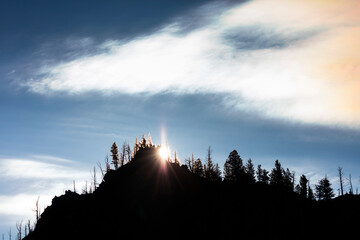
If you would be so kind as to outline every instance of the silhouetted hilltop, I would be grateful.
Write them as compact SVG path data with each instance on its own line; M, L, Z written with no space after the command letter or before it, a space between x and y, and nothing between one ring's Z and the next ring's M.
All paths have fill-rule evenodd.
M360 209L360 201L359 196L346 196L328 201L317 202L302 198L298 194L283 188L260 183L238 183L226 181L219 181L211 182L197 176L178 164L164 161L160 158L156 148L145 148L139 150L133 160L116 170L111 170L106 174L102 183L92 194L78 194L68 190L64 195L52 199L52 205L46 208L38 222L34 231L24 239L29 240L68 239L212 239L323 239L336 236L343 236L353 231L357 234L353 228L359 223Z

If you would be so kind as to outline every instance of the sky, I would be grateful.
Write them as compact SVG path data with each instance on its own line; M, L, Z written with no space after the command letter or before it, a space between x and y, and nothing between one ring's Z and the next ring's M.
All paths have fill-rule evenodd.
M313 186L327 174L337 194L337 167L342 165L347 179L351 173L354 188L360 186L360 47L360 2L356 0L302 0L196 1L192 0L170 1L165 0L83 1L14 1L0 0L0 231L7 235L11 226L14 234L16 221L34 219L33 209L38 196L42 207L50 205L52 197L62 195L66 189L72 189L74 180L78 191L90 180L92 168L104 159L114 141L121 145L125 140L132 146L136 138L150 132L155 143L160 144L162 131L171 149L176 151L182 162L193 153L204 160L208 146L212 147L213 159L222 167L230 151L236 149L245 162L248 158L270 170L278 158L283 167L296 171L297 177L305 173Z

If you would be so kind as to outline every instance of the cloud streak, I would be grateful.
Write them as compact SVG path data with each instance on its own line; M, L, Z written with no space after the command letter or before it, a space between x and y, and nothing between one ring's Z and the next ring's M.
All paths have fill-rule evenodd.
M79 170L69 166L57 164L52 163L40 162L36 160L22 159L2 159L0 165L0 174L5 177L13 179L49 179L71 179L78 178L82 179L86 178L90 174L83 172L79 172ZM54 158L58 161L60 159ZM72 161L73 165L76 164ZM46 159L46 156L42 157ZM49 159L53 160L53 157Z
M63 194L65 190L73 188L72 183L75 179L78 192L85 185L85 181L90 178L90 168L86 169L81 165L71 160L61 158L52 156L40 155L36 155L28 158L0 158L0 188L3 191L0 191L0 226L6 224L13 224L22 219L33 219L34 215L32 211L34 208L36 200L40 195L40 203L41 209L51 204L51 201L54 196ZM13 223L8 223L9 219L12 219ZM4 222L1 221L5 218Z
M220 94L224 96L224 104L242 110L258 112L266 117L321 124L338 124L356 127L360 125L360 110L358 104L353 104L360 101L357 93L360 89L359 76L360 63L358 43L360 39L359 30L359 20L356 1L334 1L327 3L320 1L306 1L302 2L279 0L257 0L236 6L226 7L215 17L205 21L203 26L184 32L180 22L172 22L154 33L127 41L109 40L94 49L94 54L77 57L68 61L41 67L24 85L33 92L41 94L65 93L70 95L91 92L99 92L106 96L113 94L143 94L152 95L165 93L180 94ZM208 6L207 11L213 9Z

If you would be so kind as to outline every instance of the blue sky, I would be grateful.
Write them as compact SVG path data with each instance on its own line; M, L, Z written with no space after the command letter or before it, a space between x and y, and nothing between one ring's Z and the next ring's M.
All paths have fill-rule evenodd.
M16 1L1 1L0 8L0 132L0 232L7 232L10 226L15 232L15 222L33 217L32 209L38 196L42 205L49 205L53 196L62 194L76 180L78 190L91 176L91 169L105 158L113 142L129 141L132 146L135 138L150 132L155 143L161 143L161 133L164 129L171 149L176 149L182 161L193 152L196 157L204 158L208 146L212 146L214 159L222 166L230 151L236 149L245 161L251 157L255 164L263 164L269 171L276 159L299 175L306 174L313 184L327 173L337 190L336 167L343 166L346 177L351 173L354 187L359 186L360 127L360 100L358 96L360 69L358 40L360 27L357 1L340 2L308 1L301 2L280 0L226 1L116 1L103 3L96 1Z

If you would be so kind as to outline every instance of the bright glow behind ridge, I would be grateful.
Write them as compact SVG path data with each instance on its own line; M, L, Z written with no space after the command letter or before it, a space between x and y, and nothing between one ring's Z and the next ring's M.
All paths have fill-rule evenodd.
M165 146L161 146L158 151L159 151L159 154L162 160L168 160L170 157L170 152L169 148Z

